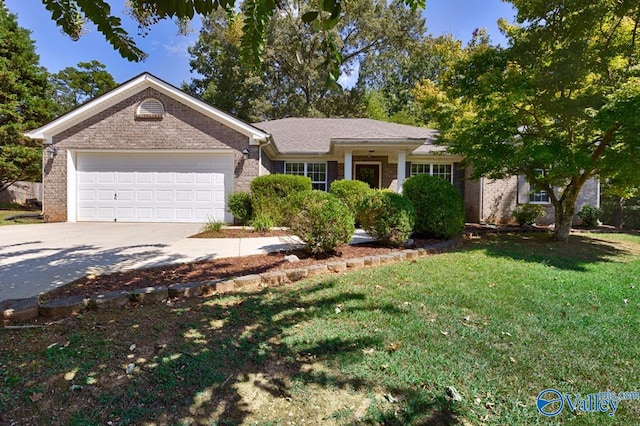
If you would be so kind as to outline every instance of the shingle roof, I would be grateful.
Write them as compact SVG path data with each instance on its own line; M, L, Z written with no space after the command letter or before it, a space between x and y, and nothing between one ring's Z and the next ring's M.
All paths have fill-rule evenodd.
M284 119L254 123L253 126L271 134L278 151L283 154L292 153L307 153L312 154L329 153L332 139L347 139L360 140L364 143L368 140L387 140L391 141L424 140L423 146L419 147L415 152L443 151L444 147L434 145L433 143L438 132L432 129L417 127L362 118L286 118Z

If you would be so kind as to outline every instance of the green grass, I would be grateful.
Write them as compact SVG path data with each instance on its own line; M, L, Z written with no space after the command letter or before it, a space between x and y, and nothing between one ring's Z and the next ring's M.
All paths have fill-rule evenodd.
M549 242L547 235L488 236L452 253L341 275L333 275L259 293L183 302L172 307L154 306L84 316L43 329L3 332L0 342L0 419L16 420L38 415L67 424L190 424L288 424L305 418L305 424L351 424L361 400L371 400L360 420L366 424L448 424L533 425L558 424L597 425L602 424L635 425L640 415L640 401L622 401L614 418L601 413L575 415L566 409L552 421L538 414L535 403L538 392L551 387L570 394L640 390L640 320L640 236L620 234L572 235L568 244ZM445 396L446 386L455 386L464 400L450 403ZM128 377L122 372L128 362L136 362L136 371ZM42 392L45 402L32 403L29 397ZM84 386L79 392L67 390L72 383ZM74 371L72 380L63 377Z
M0 226L9 225L21 224L36 223L43 223L43 219L33 218L23 218L11 220L5 220L5 218L18 214L32 214L40 212L29 210L18 209L6 210L0 209Z

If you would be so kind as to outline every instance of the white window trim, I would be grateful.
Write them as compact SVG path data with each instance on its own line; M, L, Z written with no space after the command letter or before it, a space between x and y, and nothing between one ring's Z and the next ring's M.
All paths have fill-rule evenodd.
M327 192L328 190L327 180L328 178L328 163L320 161L290 161L285 161L284 168L284 174L293 174L291 173L287 173L287 164L303 164L304 166L303 170L304 174L303 176L311 178L309 175L309 164L324 164L325 168L325 177L324 181L317 181L313 180L311 181L312 185L317 184L323 184L325 188L324 191Z
M551 198L549 194L546 190L540 190L536 191L530 191L528 195L528 204L541 205L547 205L551 204ZM538 194L542 193L543 191L548 199L545 201L532 201L531 198L534 194ZM540 171L540 174L544 176L546 170L542 169L536 169ZM530 182L529 185L531 186Z
M433 172L434 166L438 166L443 165L452 167L451 168L451 174L450 183L452 183L453 185L454 179L454 167L453 163L440 163L426 162L422 162L410 161L411 164L410 177L417 175L418 174L413 174L413 165L428 165L429 167L429 174L430 176L434 176Z

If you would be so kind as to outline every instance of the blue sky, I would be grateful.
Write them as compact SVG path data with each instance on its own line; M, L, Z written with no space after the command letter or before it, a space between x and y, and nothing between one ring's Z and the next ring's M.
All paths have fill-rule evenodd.
M119 83L127 80L142 72L147 71L168 82L177 86L191 78L187 48L197 40L198 34L197 22L193 26L194 31L186 36L177 35L177 29L174 23L166 21L154 26L146 37L137 36L137 27L134 21L125 16L123 20L124 27L135 37L139 47L149 55L146 61L139 63L132 63L120 57L96 30L90 29L79 41L74 42L61 33L42 4L36 0L5 0L5 4L11 12L18 15L19 25L32 31L31 36L35 42L41 65L53 73L69 66L76 66L78 62L96 60L106 65L108 70ZM451 34L456 38L467 42L475 28L486 27L494 42L504 42L497 28L497 20L502 17L512 20L514 13L510 5L499 0L427 0L427 6L424 14L427 20L427 29L432 35ZM124 0L111 0L112 13L118 14L124 7Z

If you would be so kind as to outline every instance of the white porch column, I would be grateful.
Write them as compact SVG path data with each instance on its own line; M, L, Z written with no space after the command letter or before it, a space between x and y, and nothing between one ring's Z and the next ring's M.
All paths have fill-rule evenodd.
M397 192L402 194L402 186L404 181L406 177L406 153L403 151L398 152L397 171Z
M351 180L353 179L352 174L352 151L350 150L346 150L344 156L344 179L347 180Z

